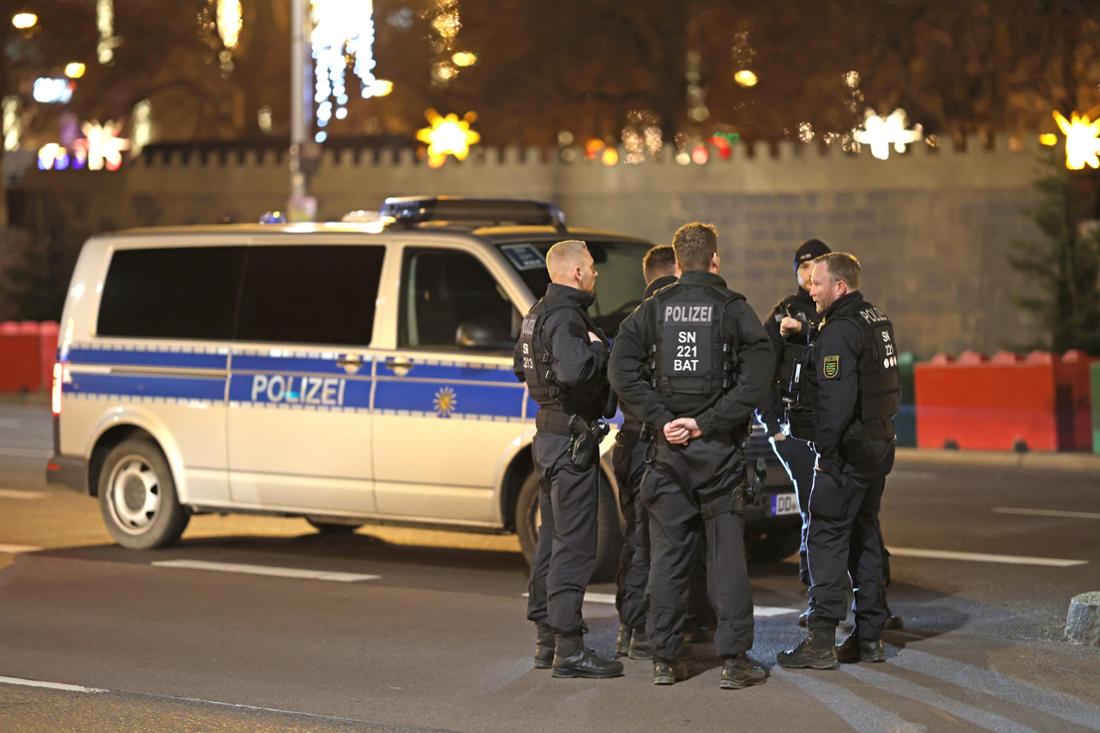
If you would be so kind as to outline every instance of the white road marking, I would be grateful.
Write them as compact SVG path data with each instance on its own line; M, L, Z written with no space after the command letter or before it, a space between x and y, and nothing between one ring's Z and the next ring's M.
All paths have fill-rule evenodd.
M758 606L754 606L754 616L767 617L798 613L799 609L788 608L784 607ZM587 592L584 597L584 603L615 604L615 596L612 594L591 592ZM527 592L520 594L525 598L529 596Z
M1100 513L1057 510L1005 507L993 507L992 512L999 514L1028 515L1046 517L1074 518L1085 519L1100 519Z
M0 489L0 499L36 500L45 498L49 495L48 492L38 491L27 491L4 489Z
M0 447L0 456L22 458L48 458L52 456L52 451L40 449L11 447Z
M108 692L108 690L83 686L10 677L0 676L0 684L5 684L28 687L42 688L72 692L96 694Z
M910 548L887 547L889 553L893 556L932 559L952 560L1020 565L1029 565L1053 567L1068 567L1086 564L1089 562L1082 560L993 554Z
M888 475L888 479L923 480L934 480L938 478L939 474L932 472L904 470L894 470Z
M303 579L309 579L348 583L381 579L378 575L279 567L245 564L214 562L182 559L167 561L157 561L150 564L157 567L201 570Z
M0 553L5 554L21 554L41 551L43 547L34 546L7 544L0 544Z

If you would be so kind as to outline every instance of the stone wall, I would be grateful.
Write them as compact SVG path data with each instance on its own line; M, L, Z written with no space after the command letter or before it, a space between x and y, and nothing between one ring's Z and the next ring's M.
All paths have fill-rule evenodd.
M349 151L324 156L311 186L323 218L338 218L347 210L376 208L385 196L420 194L528 197L558 201L572 224L605 228L666 243L680 224L696 218L719 226L724 272L732 287L745 292L761 317L794 286L790 257L799 242L812 236L860 256L865 268L864 293L894 318L901 348L924 354L969 349L988 351L1020 345L1037 337L1032 324L1024 323L1009 299L1022 285L1007 261L1011 240L1038 236L1027 213L1034 200L1032 185L1042 171L1039 147L998 138L987 146L972 138L964 147L918 148L885 161L828 148L792 144L736 146L731 160L714 159L706 165L677 165L667 153L661 161L610 167L588 162L564 163L552 151L479 149L464 164L451 161L436 171L415 160L412 152ZM20 185L32 229L46 225L42 210L63 218L82 236L105 229L138 226L256 220L263 211L283 207L288 191L285 156L245 152L203 156L178 152L165 156L145 156L117 174L29 171Z

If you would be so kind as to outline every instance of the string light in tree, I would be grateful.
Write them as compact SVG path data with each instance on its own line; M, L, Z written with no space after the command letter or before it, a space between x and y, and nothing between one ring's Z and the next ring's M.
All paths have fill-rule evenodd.
M113 0L96 0L96 23L99 39L97 46L97 57L100 64L110 64L113 60L114 49L119 45L120 39L114 35L114 13Z
M417 131L417 139L428 145L428 162L431 167L437 168L443 165L448 155L464 161L468 155L470 146L480 142L480 134L469 127L476 119L476 112L467 112L461 120L454 112L443 116L433 109L428 109L425 114L430 126Z
M1100 168L1100 119L1091 120L1088 114L1071 113L1069 120L1058 111L1054 111L1053 116L1066 141L1066 168L1070 170L1082 170L1086 165L1094 169Z
M315 85L316 121L319 128L325 128L333 117L342 118L347 114L346 106L349 100L346 81L346 72L350 61L353 72L361 82L361 97L366 98L378 96L384 87L374 75L376 64L373 51L375 28L373 17L373 0L311 0L313 28L310 36L315 73ZM319 143L328 137L323 129L315 136Z

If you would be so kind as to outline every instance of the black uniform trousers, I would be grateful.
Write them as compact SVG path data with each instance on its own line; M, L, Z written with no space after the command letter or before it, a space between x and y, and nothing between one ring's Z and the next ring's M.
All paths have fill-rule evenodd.
M619 431L612 455L612 465L619 491L620 506L625 523L622 551L616 578L616 606L621 622L631 628L643 627L645 623L646 607L645 595L650 569L650 539L649 516L644 504L636 498L646 466L645 461L650 442L641 440L637 433Z
M648 593L648 631L653 641L656 659L671 662L678 656L681 644L680 634L687 614L687 589L699 542L705 538L707 593L716 615L714 645L718 656L735 656L751 648L753 641L753 608L744 549L744 517L731 512L733 490L745 482L745 460L741 446L728 437L694 439L686 446L672 446L660 435L654 446L653 462L643 479L640 495L649 510L652 547L652 565Z
M796 491L802 523L799 553L799 579L806 587L811 583L807 564L808 505L810 492L813 483L816 454L809 442L789 436L785 440L779 441L770 440L774 452L784 467Z
M595 567L597 544L598 478L598 462L583 470L574 465L569 454L570 437L540 430L533 440L534 467L541 477L539 498L541 519L538 542L529 583L528 619L537 623L546 623L559 635L573 636L581 633L583 596Z
M808 557L811 580L809 629L833 630L846 616L845 596L850 582L855 594L856 612L856 630L861 641L878 640L887 619L884 585L886 556L880 533L878 517L886 476L893 466L895 447L892 441L884 445L880 471L861 472L850 464L842 464L838 478L817 470L809 501Z

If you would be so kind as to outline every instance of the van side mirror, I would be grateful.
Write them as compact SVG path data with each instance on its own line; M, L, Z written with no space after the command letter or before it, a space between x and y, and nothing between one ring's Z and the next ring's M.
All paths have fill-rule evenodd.
M456 331L456 345L462 348L483 351L511 351L514 346L514 340L509 333L498 325L484 321L471 320L461 322Z

